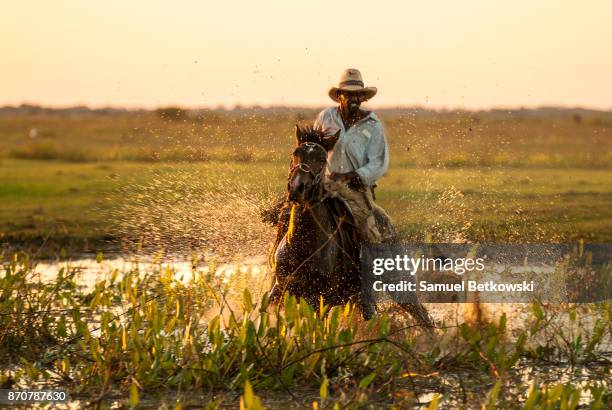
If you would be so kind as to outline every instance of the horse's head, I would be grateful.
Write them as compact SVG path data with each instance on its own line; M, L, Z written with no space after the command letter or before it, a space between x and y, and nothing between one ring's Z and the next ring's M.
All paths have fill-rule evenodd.
M318 199L320 192L320 182L325 172L327 163L327 152L332 149L338 138L340 131L333 135L327 135L321 129L307 128L302 128L296 125L296 134L297 146L293 153L292 164L288 180L289 199L294 202L301 203L308 203Z

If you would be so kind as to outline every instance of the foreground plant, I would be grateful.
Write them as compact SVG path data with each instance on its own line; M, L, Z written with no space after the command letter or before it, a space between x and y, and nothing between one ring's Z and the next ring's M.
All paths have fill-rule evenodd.
M27 257L22 255L5 262L0 281L0 356L6 365L0 371L0 381L4 387L34 386L42 382L70 390L72 397L91 403L122 401L134 407L146 399L188 404L198 392L199 402L208 401L213 406L240 402L243 408L261 408L269 391L294 405L322 408L395 405L401 407L426 403L429 407L482 404L489 407L522 405L528 408L552 407L574 408L579 404L603 409L612 398L607 380L610 376L609 358L606 354L611 335L610 304L563 306L532 305L530 321L518 335L509 334L505 313L492 322L479 325L441 326L433 336L411 323L399 324L386 314L363 323L352 305L329 307L322 301L316 308L287 294L280 306L272 306L265 295L256 303L248 290L239 293L215 273L214 265L208 270L194 270L191 279L181 282L169 266L148 272L136 269L125 272L114 271L88 291L77 286L78 269L61 270L53 283L44 283ZM585 382L555 383L542 379L529 385L522 382L526 369L549 368L570 378L572 369L584 369L587 365L594 376ZM588 323L579 323L579 315L589 316Z

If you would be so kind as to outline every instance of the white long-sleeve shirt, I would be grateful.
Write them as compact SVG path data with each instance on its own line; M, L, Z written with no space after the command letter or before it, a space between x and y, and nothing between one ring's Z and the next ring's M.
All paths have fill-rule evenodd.
M337 108L331 107L320 112L315 122L315 127L321 127L325 133L334 134L340 129L340 136L333 149L328 154L328 174L332 172L344 173L354 171L358 173L364 185L369 186L374 185L377 180L384 175L387 170L389 161L388 146L384 130L378 117L372 112L346 130Z

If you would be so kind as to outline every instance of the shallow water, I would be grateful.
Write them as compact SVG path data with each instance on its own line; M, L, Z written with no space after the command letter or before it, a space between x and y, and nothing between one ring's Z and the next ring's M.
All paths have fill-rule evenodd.
M215 257L187 258L178 256L159 258L149 256L143 257L131 256L127 257L116 255L98 262L95 257L84 256L66 261L42 261L37 263L35 270L46 281L52 281L57 275L60 269L78 269L77 283L88 290L92 289L98 281L109 278L116 271L120 274L124 272L137 270L144 273L171 269L176 279L185 283L193 279L196 273L207 273L213 270L223 283L231 284L233 291L239 294L247 287L256 301L269 288L271 283L271 275L266 255L242 258L234 263L216 263ZM474 303L474 294L468 303L424 303L434 320L449 325L457 325L467 321L474 321L476 313L482 319L497 320L504 312L507 316L510 333L521 330L526 320L532 317L531 303ZM505 269L515 273L526 271L544 273L554 272L552 267L546 268L539 266L519 266L505 267L499 266L494 268L498 273ZM581 317L582 325L589 325L593 318L588 316ZM388 304L383 304L378 310L387 310Z
M137 270L141 272L153 272L169 268L173 271L174 277L181 282L189 282L194 276L194 272L203 272L207 273L214 270L216 276L221 276L225 282L230 282L235 275L246 275L254 280L264 282L268 272L266 257L251 257L242 259L237 263L228 263L216 264L214 258L208 262L204 259L195 261L177 257L160 260L153 257L133 257L114 256L98 262L95 257L83 257L72 259L68 261L41 261L36 264L35 271L40 274L42 279L52 281L57 275L60 269L76 269L80 272L76 276L77 283L87 289L93 288L96 282L108 278L114 271L125 272Z

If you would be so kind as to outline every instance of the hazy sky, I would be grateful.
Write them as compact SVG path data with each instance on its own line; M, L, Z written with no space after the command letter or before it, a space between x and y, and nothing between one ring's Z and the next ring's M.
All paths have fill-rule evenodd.
M379 93L372 101L372 105L420 105L432 107L477 108L496 106L535 106L544 104L612 109L612 0L416 1L253 1L133 1L39 1L2 1L0 16L0 104L34 103L60 106L78 104L147 107L170 104L209 106L243 104L325 105L331 102L325 94L345 67L361 68L366 84L379 87Z

